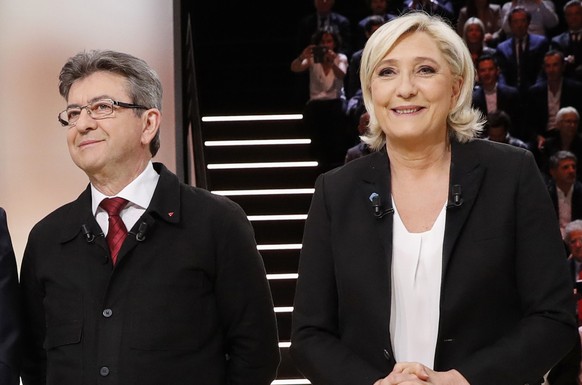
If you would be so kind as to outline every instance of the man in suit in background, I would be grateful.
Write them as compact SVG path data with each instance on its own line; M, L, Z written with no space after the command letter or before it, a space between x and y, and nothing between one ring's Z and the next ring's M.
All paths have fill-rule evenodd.
M262 259L258 252L252 227L240 206L225 198L185 184L160 163L151 162L159 147L159 129L161 118L162 87L157 74L142 60L127 54L111 51L91 51L78 53L67 61L59 75L59 91L68 103L58 120L64 125L71 159L88 176L90 183L77 199L59 208L40 221L31 231L24 255L21 274L25 320L25 351L22 374L24 385L81 385L103 383L114 385L136 384L145 385L228 384L269 385L275 377L279 359L277 331L272 300Z
M18 345L20 337L20 315L18 303L18 283L17 268L12 243L7 224L6 213L3 208L0 208L0 384L5 385L15 385L19 384L19 356Z
M549 170L551 179L548 184L548 190L552 200L559 222L561 233L564 238L565 233L565 228L567 224L576 219L582 219L582 183L576 180L577 159L575 155L568 151L559 151L550 158Z
M511 120L511 127L510 134L522 140L527 140L522 129L522 117L519 93L515 87L509 86L499 81L500 71L494 56L488 55L482 55L477 60L477 67L478 81L473 91L473 106L481 111L484 116L496 111L503 111L508 114Z
M559 50L564 53L566 61L566 67L564 76L572 78L582 82L582 2L579 0L570 0L565 5L563 9L565 19L567 27L566 31L552 38L551 43L551 48Z
M530 135L535 135L537 140L537 146L540 150L544 145L545 140L550 137L554 137L558 135L556 120L558 111L562 108L569 106L573 107L578 111L582 111L582 83L563 76L565 65L563 53L556 50L550 50L544 55L543 66L544 78L528 89L528 111L527 116L529 122L527 126L530 131Z
M500 43L496 49L496 54L498 62L506 84L516 87L525 98L528 87L536 83L539 77L544 55L548 50L549 46L549 41L545 36L528 33L528 28L531 21L531 15L526 9L520 6L517 6L510 11L508 16L509 24L511 29L512 37Z

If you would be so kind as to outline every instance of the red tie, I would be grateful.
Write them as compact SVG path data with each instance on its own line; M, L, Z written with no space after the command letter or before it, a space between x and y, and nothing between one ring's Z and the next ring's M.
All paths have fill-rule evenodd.
M118 197L113 198L105 198L99 205L109 214L109 227L106 239L108 243L111 255L113 265L116 264L118 253L127 235L127 230L119 214L122 208L127 204L128 200Z

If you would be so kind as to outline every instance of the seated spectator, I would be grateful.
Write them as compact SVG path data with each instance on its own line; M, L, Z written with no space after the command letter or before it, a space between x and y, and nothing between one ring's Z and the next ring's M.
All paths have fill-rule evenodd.
M484 116L496 111L501 110L509 115L511 122L510 135L525 141L522 127L523 115L518 90L514 87L509 86L500 81L500 70L497 64L495 57L490 55L484 55L477 59L477 72L478 80L473 91L473 107L479 109Z
M529 148L527 144L521 140L510 135L511 120L508 114L500 110L498 110L487 114L487 121L485 126L486 130L486 135L485 139L488 140L511 145L521 148L529 150Z
M363 94L361 89L358 89L354 95L347 102L346 113L348 120L348 124L352 127L357 126L361 115L366 111L365 106L363 100Z
M574 108L569 106L560 109L556 117L557 135L549 138L545 141L541 150L542 155L541 159L540 168L543 172L548 173L549 163L549 159L555 154L560 151L568 151L574 154L577 159L582 159L582 138L578 132L579 120L579 112ZM582 180L582 168L576 172L579 180Z
M525 99L528 88L532 85L536 83L540 76L540 70L543 62L544 54L549 50L549 40L544 36L533 34L528 32L528 27L531 20L531 14L524 8L519 6L511 9L507 17L511 30L512 36L499 44L496 48L496 56L506 84L517 88Z
M453 4L451 0L404 0L402 13L414 11L423 11L431 15L436 15L440 16L446 20L453 26L455 22L455 15L454 8Z
M352 57L351 57L345 84L346 84L346 96L348 99L354 96L354 94L361 88L359 72L363 48L353 53ZM365 31L365 36L366 40L382 25L386 22L384 17L377 15L373 15L366 18Z
M395 18L396 14L389 12L389 0L365 0L370 10L370 14L359 21L357 25L356 45L356 49L362 49L370 35L368 23L371 17L378 17L382 18L383 22L387 22Z
M568 151L559 151L550 158L549 166L550 178L548 184L548 190L552 199L556 213L559 219L559 223L562 236L565 236L565 228L568 223L575 219L582 219L582 183L576 179L577 165L577 159L576 155Z
M556 115L560 108L568 106L572 106L578 111L582 111L582 83L576 81L563 76L565 65L563 54L559 51L555 50L550 50L545 55L543 61L543 71L544 75L539 82L529 88L528 93L528 117L529 119L528 128L534 131L537 137L538 147L541 148L546 138L556 134Z
M305 16L300 20L298 28L298 35L297 40L299 50L310 44L312 36L319 30L324 29L334 29L341 38L342 42L342 46L338 51L349 57L352 52L352 27L349 18L339 13L333 11L335 4L335 0L314 0L315 12Z
M503 30L501 28L501 17L500 13L501 7L497 4L493 4L488 0L467 0L465 5L460 9L457 21L456 28L459 35L462 36L464 31L465 23L469 18L475 17L482 21L484 28L484 41L487 46L494 48L498 43L500 41L505 39Z
M371 151L368 145L364 142L360 140L360 142L354 146L349 148L346 153L345 159L345 163L369 154ZM369 114L366 110L365 112L361 114L357 128L357 130L360 136L364 135L367 131L370 118Z
M571 0L566 3L563 9L565 20L567 27L566 31L552 38L551 43L551 47L564 53L566 64L564 75L565 76L582 82L582 2L579 0Z
M560 21L556 12L554 3L550 0L512 0L503 4L501 10L502 28L509 37L513 36L514 33L511 27L510 17L511 11L517 7L524 8L530 16L530 19L528 25L528 33L548 37L548 31L557 26Z
M323 171L326 171L343 163L348 140L345 111L346 98L343 85L348 66L348 60L346 56L339 52L341 45L341 36L333 29L329 28L320 30L313 36L312 43L305 47L299 56L291 62L291 71L296 72L309 71L309 99L304 109L303 120L305 126L312 138L312 147Z
M582 220L576 219L566 225L564 231L564 241L568 256L568 265L569 263L576 304L576 312L578 320L578 324L582 326L582 294L577 288L576 281L582 280ZM547 384L552 385L575 385L582 384L581 377L581 343L582 335L579 334L576 339L574 348L559 362L551 369L547 376ZM582 332L582 327L578 329Z
M477 59L483 55L494 55L496 50L485 45L484 39L485 33L484 26L481 20L471 16L465 23L462 36L464 41L468 48L476 68L477 64Z

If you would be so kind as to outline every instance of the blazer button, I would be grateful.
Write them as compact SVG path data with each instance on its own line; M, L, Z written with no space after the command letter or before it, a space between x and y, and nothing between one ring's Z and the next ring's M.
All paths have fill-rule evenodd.
M110 372L109 368L105 366L100 368L100 375L104 377L108 376L108 375Z
M112 316L113 313L111 309L104 309L102 313L104 317L108 318Z

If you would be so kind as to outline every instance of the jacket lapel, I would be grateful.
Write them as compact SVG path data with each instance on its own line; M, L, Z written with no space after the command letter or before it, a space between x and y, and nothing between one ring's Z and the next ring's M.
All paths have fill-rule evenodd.
M477 197L484 174L484 169L480 164L478 157L470 143L460 144L456 141L452 141L452 148L449 195L449 201L447 205L447 214L444 239L443 252L443 277L445 273L457 240Z
M119 252L118 259L118 266L126 255L140 243L144 243L154 235L157 220L160 220L171 223L178 223L180 220L180 184L178 178L174 175L164 166L160 163L154 163L154 169L161 175L149 206L144 213L131 229Z
M378 268L384 270L383 279L379 284L379 293L386 293L383 297L382 306L378 308L378 314L381 318L384 325L390 324L392 246L393 214L394 210L392 205L390 181L391 179L389 159L385 147L381 150L373 153L367 157L370 161L362 176L362 198L367 200L365 207L369 207L369 212L363 215L372 219L376 232L376 238L384 252L373 261ZM384 352L388 364L394 364L394 355L388 329L383 332L381 339L386 341ZM375 195L379 198L376 209L371 197Z

